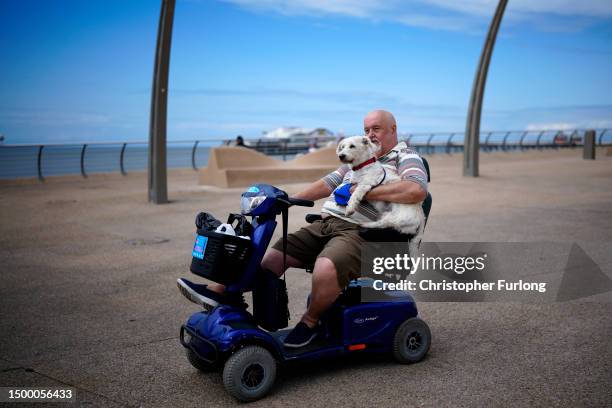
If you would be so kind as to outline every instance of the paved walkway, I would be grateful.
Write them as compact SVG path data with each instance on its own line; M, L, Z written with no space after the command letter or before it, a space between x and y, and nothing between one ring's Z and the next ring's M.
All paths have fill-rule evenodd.
M183 299L175 287L176 278L188 275L195 214L204 209L219 216L238 209L240 189L223 190L198 186L195 171L172 171L169 177L171 205L147 205L145 174L93 176L86 180L72 177L52 179L45 183L1 183L0 188L0 308L0 386L75 386L79 402L96 406L231 406L235 403L224 391L220 374L199 374L187 362L177 338L179 326L196 308ZM270 396L252 406L508 406L612 406L612 303L607 295L576 301L536 305L509 303L419 303L421 314L431 324L433 344L426 361L412 366L398 365L389 358L369 358L326 362L282 372ZM601 156L595 161L583 161L579 151L482 154L480 179L461 178L461 156L431 156L433 209L426 233L426 241L577 241L611 278L612 264L600 246L612 244L612 158ZM309 285L309 276L299 270L289 270L288 279L293 322L301 315ZM290 231L301 225L306 210L297 209L291 214ZM285 186L291 194L304 185Z

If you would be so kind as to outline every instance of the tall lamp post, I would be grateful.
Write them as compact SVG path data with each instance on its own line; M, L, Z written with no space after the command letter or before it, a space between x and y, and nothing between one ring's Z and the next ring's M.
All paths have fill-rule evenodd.
M479 171L480 127L482 104L488 69L496 38L507 3L507 0L500 0L491 23L485 43L481 54L479 63L473 85L468 113L464 143L464 149L463 176L479 177Z
M175 0L162 0L157 40L152 90L148 158L148 201L157 204L168 203L167 182L166 139L168 80L171 42Z

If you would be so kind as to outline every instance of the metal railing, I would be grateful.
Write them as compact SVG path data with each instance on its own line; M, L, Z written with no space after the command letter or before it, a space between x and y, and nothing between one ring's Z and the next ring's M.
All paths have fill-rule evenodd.
M125 177L129 171L146 169L147 163L148 143L144 141L126 142L87 142L64 144L55 143L39 144L0 144L0 178L38 177L42 182L47 175L79 174L86 179L90 173L119 171ZM585 129L573 129L571 130L539 130L495 131L481 132L481 148L482 152L522 150L532 149L569 148L581 146ZM223 139L168 141L168 168L183 168L190 167L197 171L199 164L207 162L210 148L229 144L233 141ZM404 140L422 154L453 153L463 151L463 132L429 132L400 134L400 139ZM306 152L313 147L322 147L331 140L318 139L318 146L313 146L305 141L296 142L285 139L252 139L246 141L248 147L268 155L278 156L285 160L289 157ZM612 132L607 129L596 129L596 145L601 146L612 146Z
M583 145L583 137L587 129L558 130L527 130L493 131L480 132L480 150L486 152L537 149L554 149L578 147ZM400 135L408 144L416 148L420 153L431 154L443 152L450 153L463 151L463 144L464 132L430 132L426 133L408 133ZM601 146L612 146L612 132L608 129L594 129L596 133L596 145Z
M87 142L63 144L57 143L0 145L0 178L36 177L43 182L47 175L79 174L86 179L90 173L109 172L119 171L124 177L131 171L146 169L148 158L148 142L140 141L131 142ZM207 152L211 147L223 144L225 140L215 140L168 141L167 163L170 168L192 167L196 171L198 159L207 160ZM34 168L31 163L36 163Z

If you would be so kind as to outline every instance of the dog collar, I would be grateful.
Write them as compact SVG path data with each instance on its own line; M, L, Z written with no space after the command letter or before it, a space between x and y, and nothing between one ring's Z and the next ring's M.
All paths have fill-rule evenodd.
M376 158L374 157L371 158L352 168L353 171L356 171L366 166L375 162L376 162Z

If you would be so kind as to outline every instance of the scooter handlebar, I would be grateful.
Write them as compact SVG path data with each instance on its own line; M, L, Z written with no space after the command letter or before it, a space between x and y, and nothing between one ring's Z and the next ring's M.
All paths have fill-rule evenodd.
M314 202L310 200L306 200L288 197L288 202L292 205L302 206L307 207L312 207L314 206Z

